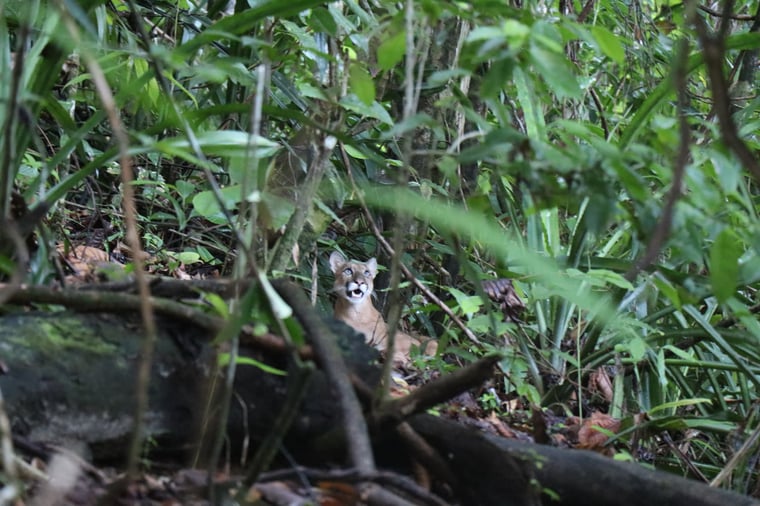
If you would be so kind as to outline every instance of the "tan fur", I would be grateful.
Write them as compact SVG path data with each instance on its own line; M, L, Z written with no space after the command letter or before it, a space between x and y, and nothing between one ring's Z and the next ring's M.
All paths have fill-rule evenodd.
M329 260L332 271L335 275L334 291L337 295L334 311L334 316L364 335L367 343L384 353L387 347L387 326L382 316L374 306L371 299L374 286L374 279L377 273L377 262L374 257L365 262L350 261L337 251L332 253ZM400 366L407 365L410 360L410 353L412 346L420 346L419 340L398 330L395 335L394 356L393 361L395 365ZM429 341L424 352L431 355L436 353L437 345L434 341Z

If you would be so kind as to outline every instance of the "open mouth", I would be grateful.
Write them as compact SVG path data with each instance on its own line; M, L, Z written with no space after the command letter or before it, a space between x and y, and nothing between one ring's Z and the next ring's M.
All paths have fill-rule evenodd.
M349 295L350 297L359 298L363 296L365 294L364 293L361 289L357 288L358 289L350 290L349 291Z

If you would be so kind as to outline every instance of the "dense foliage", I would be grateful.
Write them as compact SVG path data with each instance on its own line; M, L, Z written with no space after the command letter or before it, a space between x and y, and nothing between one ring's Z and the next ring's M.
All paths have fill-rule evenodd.
M623 429L610 443L626 456L710 481L721 474L720 485L758 495L760 332L756 294L760 281L760 232L756 76L760 6L757 1L672 4L647 1L524 2L422 0L417 2L270 0L246 2L7 0L0 7L0 197L5 225L25 234L22 208L43 205L48 212L29 263L28 282L49 283L57 276L51 262L58 242L82 243L81 233L99 238L102 249L114 249L126 232L121 193L132 171L142 246L156 257L155 270L170 273L278 276L287 271L309 281L315 261L325 281L303 285L322 294L328 285L325 253L337 246L360 260L375 255L391 270L385 286L397 286L400 261L467 324L475 341L408 282L392 293L386 309L403 300L402 325L438 338L450 358L428 361L430 368L446 368L493 350L506 353L493 407L527 409L532 405L584 416L597 409L623 420ZM511 278L527 307L519 322L506 322L483 294L479 279ZM3 268L11 275L21 254L4 251ZM392 256L382 237L399 252Z

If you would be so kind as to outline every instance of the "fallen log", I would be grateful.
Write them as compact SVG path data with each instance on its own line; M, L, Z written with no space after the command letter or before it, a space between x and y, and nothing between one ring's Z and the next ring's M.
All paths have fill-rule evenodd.
M589 451L563 449L542 445L530 444L477 432L450 421L426 415L420 415L410 420L411 426L447 459L458 474L459 486L456 494L462 504L477 506L525 504L526 499L535 504L563 506L631 506L643 504L677 506L747 506L760 504L751 498L728 491L710 487L706 484L664 472L650 470L636 463L616 461ZM540 495L540 503L532 502Z
M0 389L4 397L14 436L29 444L51 444L84 448L88 457L97 463L120 463L132 432L141 332L139 321L132 315L66 312L23 312L0 317ZM149 391L149 409L146 415L146 436L152 445L145 452L155 459L195 460L205 441L218 426L200 427L218 407L206 405L210 386L218 383L220 373L216 366L217 354L210 341L215 337L201 328L160 318ZM266 372L243 360L236 375L236 396L226 428L231 437L231 448L237 455L245 440L254 446L270 430L287 392L287 377ZM323 379L317 374L311 384L292 433L295 437L328 431L339 423L329 389ZM369 364L379 356L374 350L367 347L344 324L335 324L343 334L352 372L372 385L380 372ZM263 351L243 345L240 356L286 370L289 366L282 353Z
M132 427L135 381L141 335L139 322L128 315L63 312L54 313L26 312L0 316L0 384L15 436L28 444L85 444L94 463L119 463L124 458ZM607 506L654 504L701 506L759 504L752 499L663 472L650 471L637 464L617 462L589 452L522 443L486 435L456 423L425 415L408 417L408 426L448 464L448 469L433 484L433 490L451 504L480 505L538 504ZM197 454L204 438L200 427L206 408L206 391L217 374L215 353L208 330L159 318L159 332L150 386L150 407L146 419L152 459L187 459ZM271 430L288 392L287 377L267 373L255 366L241 365L236 376L235 399L224 429L228 435L230 455L243 456L247 444L251 454ZM316 374L283 444L297 461L314 465L343 464L343 452L314 454L312 448L324 448L317 442L340 431L343 425L336 407L336 397L323 375ZM409 451L395 431L395 425L412 414L401 408L392 416L369 417L373 446L379 469L406 470L411 462ZM377 354L345 326L334 324L350 373L373 387L378 379ZM285 354L243 346L241 354L286 371L291 366Z
M101 462L122 460L132 428L135 398L135 373L139 356L141 333L139 323L133 318L106 314L59 312L24 312L0 317L0 345L4 370L0 381L14 435L32 443L84 447L93 459ZM170 451L184 447L197 429L192 422L203 387L205 366L211 357L190 330L173 335L170 327L163 326L157 344L150 391L151 407L145 418L148 436L160 440L162 451Z

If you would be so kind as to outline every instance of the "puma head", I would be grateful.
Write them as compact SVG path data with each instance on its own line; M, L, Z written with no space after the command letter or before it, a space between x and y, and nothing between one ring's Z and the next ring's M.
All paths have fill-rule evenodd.
M335 275L334 290L339 296L352 304L359 304L368 299L373 291L373 280L377 273L377 262L374 257L365 262L349 261L340 253L336 251L330 255L329 261L332 271Z

